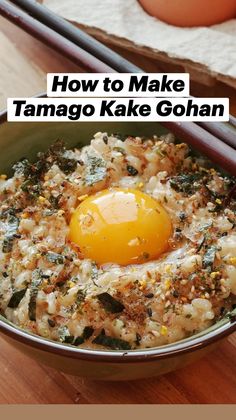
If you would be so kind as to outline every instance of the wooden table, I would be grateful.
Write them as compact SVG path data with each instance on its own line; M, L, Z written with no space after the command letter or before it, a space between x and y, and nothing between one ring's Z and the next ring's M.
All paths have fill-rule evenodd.
M200 361L184 369L171 373L159 378L121 383L110 383L90 381L64 374L39 364L17 351L0 338L0 403L38 404L54 404L121 403L125 404L132 403L160 404L169 403L179 404L192 403L236 403L236 333L227 339L212 353ZM0 18L0 52L1 56L0 65L1 76L0 81L0 109L5 106L5 99L9 96L29 96L46 89L46 80L45 76L47 72L66 72L79 71L77 67L31 38L7 22ZM232 110L236 110L236 97L235 92L227 90L223 86L217 85L211 91L223 96L229 94L232 98ZM193 87L202 95L208 95L203 86ZM148 68L148 64L145 59L145 67ZM149 68L153 68L152 62Z

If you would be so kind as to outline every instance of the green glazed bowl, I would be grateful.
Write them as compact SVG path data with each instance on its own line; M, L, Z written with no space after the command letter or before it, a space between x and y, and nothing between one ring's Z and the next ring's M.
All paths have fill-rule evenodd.
M21 351L40 362L70 374L93 379L108 380L128 380L155 376L166 373L184 366L204 355L215 347L219 341L236 330L236 309L231 316L220 321L205 331L191 337L172 344L150 349L136 350L124 352L120 351L90 350L77 348L70 345L51 341L29 333L15 326L0 315L0 330L6 340ZM68 146L82 146L88 143L94 134L99 131L104 131L111 133L131 134L140 136L145 135L162 134L166 131L158 123L76 123L72 122L64 123L7 123L6 114L2 113L0 117L0 172L11 175L10 167L16 161L25 156L34 158L37 152L46 150L50 144L59 138L65 141Z

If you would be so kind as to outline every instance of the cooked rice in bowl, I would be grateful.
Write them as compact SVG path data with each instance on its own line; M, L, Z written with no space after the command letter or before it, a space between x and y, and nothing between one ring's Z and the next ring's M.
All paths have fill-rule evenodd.
M10 321L26 330L50 339L87 348L133 349L154 347L175 342L207 328L233 308L236 301L236 203L234 195L235 179L208 167L204 159L194 157L186 144L176 144L172 135L147 140L129 137L122 141L118 135L109 136L105 133L97 133L89 145L80 149L66 150L61 142L55 143L46 154L39 154L38 161L32 165L26 158L14 165L14 177L7 179L3 174L0 181L1 207L0 229L1 233L1 246L0 311ZM111 260L99 265L96 259L86 258L80 248L70 240L70 221L78 205L98 193L117 189L139 191L151 197L164 208L171 221L172 233L168 241L168 250L154 260L146 251L130 264L118 264ZM110 246L116 248L115 240ZM125 246L134 246L135 242Z

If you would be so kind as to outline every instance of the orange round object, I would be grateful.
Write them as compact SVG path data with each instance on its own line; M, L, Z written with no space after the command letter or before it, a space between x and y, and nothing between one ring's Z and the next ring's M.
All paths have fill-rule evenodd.
M183 27L204 26L208 26L222 22L236 17L236 0L139 0L140 3L149 14L162 20L172 25Z
M116 188L117 189L104 190L85 199L77 208L73 214L70 223L70 227L69 240L78 246L82 255L86 258L89 258L100 264L109 263L117 263L123 265L142 263L158 258L164 252L168 250L168 242L172 233L172 227L171 220L166 210L153 198L139 190Z

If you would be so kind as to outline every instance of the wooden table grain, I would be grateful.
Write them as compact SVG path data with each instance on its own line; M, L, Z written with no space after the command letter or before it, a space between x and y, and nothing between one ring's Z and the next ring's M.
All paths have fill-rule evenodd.
M217 349L201 360L185 368L161 377L136 381L124 382L104 382L92 381L64 374L40 364L21 353L0 337L0 404L128 404L132 403L141 404L194 404L223 404L236 403L236 335L235 333L221 343ZM46 89L46 72L78 72L78 67L56 54L4 20L0 18L0 109L4 107L8 96L29 96ZM231 108L236 114L236 96L235 91L226 89L221 85L216 85L208 94L205 87L199 86L193 89L200 95L209 94L223 96L231 96ZM155 65L145 59L145 68L154 70ZM142 58L131 57L139 64Z

